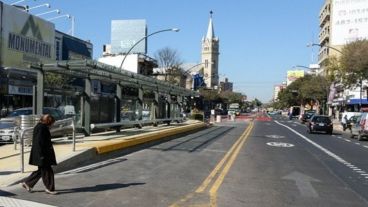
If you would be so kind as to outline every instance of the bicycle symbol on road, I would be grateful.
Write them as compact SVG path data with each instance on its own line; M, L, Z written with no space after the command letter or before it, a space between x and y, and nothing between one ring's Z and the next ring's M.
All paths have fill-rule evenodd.
M289 148L290 147L294 147L294 145L289 143L277 142L268 142L267 145L275 147L285 147Z

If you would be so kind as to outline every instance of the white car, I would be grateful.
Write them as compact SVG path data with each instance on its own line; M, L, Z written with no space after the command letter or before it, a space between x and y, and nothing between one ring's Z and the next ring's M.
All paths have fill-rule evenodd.
M16 139L15 126L12 122L0 122L0 142L11 142Z

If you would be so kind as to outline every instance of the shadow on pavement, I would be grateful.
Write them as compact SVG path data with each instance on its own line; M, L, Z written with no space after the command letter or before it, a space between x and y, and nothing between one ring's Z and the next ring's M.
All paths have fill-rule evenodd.
M112 190L121 188L125 188L130 186L143 185L147 183L128 183L124 184L120 183L112 183L110 184L102 184L93 186L76 188L68 189L57 189L58 194L67 194L71 193L88 192L99 192L108 190ZM42 191L33 191L36 192L44 192Z
M0 196L7 196L5 197L14 196L17 195L6 191L5 191L0 190Z

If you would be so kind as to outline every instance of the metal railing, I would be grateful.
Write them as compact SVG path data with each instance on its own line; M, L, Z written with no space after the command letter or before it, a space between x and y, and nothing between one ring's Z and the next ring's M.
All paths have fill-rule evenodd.
M150 125L148 124L156 125L160 123L180 122L184 122L184 118L168 118L166 119L145 120L127 121L115 122L109 123L105 123L91 124L91 129L103 129L117 127L124 127L135 126L137 125L141 127L144 125Z
M20 170L23 174L24 172L24 155L26 143L27 141L27 145L30 146L32 145L32 138L33 134L34 126L30 126L32 127L22 128L18 128L18 135L20 146L20 165L21 163ZM55 122L53 126L50 130L50 132L52 135L60 131L65 132L65 130L71 129L72 131L72 151L74 152L76 149L76 129L75 122L73 118L67 118L69 119L60 120ZM15 150L17 147L17 140L14 140Z

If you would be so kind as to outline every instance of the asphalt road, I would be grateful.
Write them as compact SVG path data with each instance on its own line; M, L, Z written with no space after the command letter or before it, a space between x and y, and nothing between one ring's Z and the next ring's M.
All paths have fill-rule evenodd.
M305 126L278 116L274 120L260 119L253 122L226 122L208 129L147 148L137 152L100 163L56 175L56 187L60 194L55 196L44 194L41 182L35 187L35 193L26 192L18 186L0 189L0 199L18 199L11 202L21 202L25 200L56 206L226 206L234 207L245 206L368 206L368 162L365 158L368 153L368 142L359 142L348 138L344 135L307 134Z

